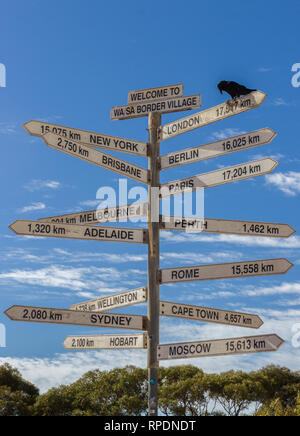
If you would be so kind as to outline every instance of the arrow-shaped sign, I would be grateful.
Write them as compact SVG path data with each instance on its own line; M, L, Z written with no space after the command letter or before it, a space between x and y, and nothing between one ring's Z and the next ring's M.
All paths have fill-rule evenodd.
M43 138L47 146L82 160L117 173L143 183L148 184L149 182L150 174L148 170L137 166L92 148L70 140L52 133L48 133L43 136Z
M200 108L201 106L201 95L191 95L193 96L175 97L163 100L158 100L146 102L136 103L130 103L129 105L123 106L113 107L111 110L111 120L122 120L136 118L146 116L152 113L171 113L181 111L185 111Z
M181 318L204 322L235 326L258 329L263 325L263 321L256 315L222 310L185 304L162 301L160 303L160 315L170 317Z
M82 336L69 336L65 339L63 343L64 347L68 350L91 350L114 349L143 349L147 348L147 334L127 334L125 335L100 335L94 336L90 335Z
M130 205L113 207L104 209L100 209L61 215L38 219L39 222L51 222L61 224L77 224L79 225L105 223L114 222L129 221L137 218L141 218L147 216L148 210L148 203L134 203Z
M272 129L266 128L248 133L243 134L233 137L220 140L219 141L196 147L190 148L182 151L174 152L161 156L160 161L161 169L163 170L187 164L201 161L225 155L236 152L241 151L268 144L278 135Z
M146 287L136 289L96 299L81 303L74 304L70 308L70 310L77 310L93 312L100 312L112 310L127 306L138 304L147 301L147 296L148 288Z
M98 314L90 312L74 311L63 309L26 306L13 306L4 312L11 320L16 321L56 324L75 325L97 327L115 328L119 329L147 330L147 318L143 316L137 315L106 313Z
M44 223L35 221L17 220L8 227L16 234L21 235L40 237L50 237L70 239L75 239L101 241L135 243L139 243L143 244L147 243L147 230L138 229L118 228L112 227L92 226L82 225L64 224Z
M178 268L162 269L161 272L161 284L181 282L224 279L263 276L283 274L287 273L294 265L287 260L280 258L282 259L261 260L241 262L205 265Z
M161 221L161 229L171 231L181 231L189 233L207 233L226 234L248 236L253 236L277 238L288 238L296 232L291 226L286 224L270 223L247 221L241 221L199 218L175 217L162 216Z
M143 156L147 157L147 143L138 141L134 141L129 139L111 136L84 130L76 129L55 124L54 124L33 120L23 124L24 129L31 135L41 137L48 133L53 133L70 141L74 141L92 147L97 147L125 153Z
M270 158L263 159L238 165L231 167L223 168L219 170L197 175L189 178L178 180L161 185L161 197L163 198L184 193L192 192L195 188L209 188L247 179L271 173L277 167L278 162Z
M266 335L225 339L217 340L196 342L192 342L158 345L158 360L163 360L189 358L219 356L268 352L275 352L284 344L284 340L275 334Z
M190 116L165 125L160 128L158 133L160 141L185 133L204 126L230 117L258 107L262 104L267 95L260 91L255 91L234 101L227 102L203 111L197 113Z

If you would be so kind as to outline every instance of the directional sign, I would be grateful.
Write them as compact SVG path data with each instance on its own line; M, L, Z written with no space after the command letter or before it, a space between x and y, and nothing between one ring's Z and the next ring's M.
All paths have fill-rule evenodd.
M249 149L270 143L277 135L272 129L267 128L243 134L233 137L220 140L219 141L196 147L191 148L177 152L171 153L161 156L160 160L161 168L162 170L200 161L225 155L232 153Z
M52 133L48 133L43 136L43 138L47 146L60 151L77 158L90 163L117 173L143 183L148 184L150 175L149 171L145 169L124 161L92 148L70 140Z
M53 133L70 141L76 141L87 146L103 148L125 153L143 156L147 157L147 143L138 141L134 141L129 139L116 137L88 131L62 126L60 125L47 123L33 120L28 122L23 125L24 128L30 135L42 137L47 133Z
M167 113L190 110L202 107L201 106L201 95L193 95L191 96L179 97L171 98L164 100L159 100L146 102L136 103L130 103L129 105L123 106L115 107L111 109L111 120L116 120L129 119L141 117L146 116L151 112L162 113Z
M201 127L227 118L255 108L261 105L266 98L266 94L260 91L255 91L234 101L230 101L211 108L163 126L159 130L159 137L160 141L188 132Z
M125 335L104 335L90 336L92 335L84 336L68 336L64 341L64 345L66 349L71 350L90 350L113 349L143 349L147 348L147 334L127 334Z
M112 310L127 306L138 304L147 301L147 287L143 287L113 295L104 297L81 303L76 304L71 306L69 310L76 310L94 312L99 312Z
M160 304L160 315L163 316L188 319L198 321L213 323L257 329L261 327L263 323L259 316L250 314L228 311L197 306L188 305L186 304L161 301Z
M158 346L158 360L180 359L185 358L221 356L229 355L268 352L275 352L284 344L284 340L275 334L266 335L225 339L217 340L196 342L192 342L161 345Z
M169 99L173 97L183 97L183 84L178 84L176 85L172 85L141 90L135 91L130 91L128 94L128 104L134 103L147 102L155 100L160 100Z
M271 173L277 167L278 162L270 158L263 159L246 163L231 167L223 168L219 170L183 179L170 182L161 186L161 197L163 198L193 191L196 188L208 188L222 185L238 181Z
M92 240L99 241L121 242L134 243L140 243L142 244L147 243L147 231L140 229L117 228L113 227L89 226L81 225L65 224L43 223L35 221L18 220L9 226L12 231L18 235L22 235L40 237L52 237L70 239Z
M25 306L13 306L4 312L11 320L16 321L32 322L41 323L58 324L75 325L97 327L101 327L140 330L146 330L147 325L147 321L146 317L138 315L119 314L111 313L96 314L91 312L72 311L64 309L48 308Z
M288 238L296 232L291 226L286 224L254 222L252 221L241 221L227 220L213 219L178 217L174 217L162 216L161 221L161 229L171 231L181 231L195 233L208 233L227 234L247 236L272 237L273 238Z
M161 270L161 284L180 282L184 282L210 280L250 277L275 275L287 273L294 265L287 260L282 258L280 259L262 260L241 262L218 264L204 265L188 267L164 269Z
M148 203L133 203L132 205L120 206L103 209L92 210L88 211L50 217L44 218L39 219L38 221L43 222L49 222L67 224L80 224L78 225L105 223L114 222L129 221L137 218L141 218L147 216L148 210Z

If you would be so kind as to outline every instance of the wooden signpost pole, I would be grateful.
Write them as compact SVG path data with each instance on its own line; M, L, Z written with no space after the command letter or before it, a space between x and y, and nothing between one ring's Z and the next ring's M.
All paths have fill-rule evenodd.
M160 201L158 193L160 182L159 157L160 157L160 144L157 133L158 129L161 124L161 114L155 113L150 113L148 119L149 141L150 147L149 168L151 176L151 183L149 187L148 229L149 233L148 258L148 320L149 324L148 329L148 355L147 359L148 367L148 380L149 386L148 395L149 416L157 416L158 412L158 369L159 365L157 353L159 342L159 320L160 314L159 291L159 258L160 254L159 239L160 232L159 217L159 209Z

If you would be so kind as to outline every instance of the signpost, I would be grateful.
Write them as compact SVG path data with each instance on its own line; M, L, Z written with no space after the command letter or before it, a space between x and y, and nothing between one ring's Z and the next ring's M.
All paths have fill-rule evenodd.
M126 335L116 335L78 336L69 336L64 340L63 344L67 350L76 350L80 351L85 350L125 349L143 349L147 348L147 334L128 334Z
M145 316L137 315L132 315L112 313L101 313L97 314L92 312L74 311L63 309L26 306L16 306L11 307L4 312L11 320L18 321L40 323L57 324L74 325L96 327L100 327L135 330L147 330L147 320Z
M223 168L219 170L183 179L170 182L161 186L161 197L163 198L184 193L192 192L195 188L209 188L218 186L259 176L268 174L275 170L278 164L278 162L270 158L267 158L242 164L227 168Z
M143 183L148 184L150 176L149 172L143 168L139 167L115 157L76 142L57 135L53 133L48 133L43 136L43 138L47 146L82 160L112 171L124 176Z
M104 297L81 303L74 304L70 308L70 310L76 310L94 312L100 312L112 310L128 306L146 302L147 300L147 287L142 287L144 288L140 288Z
M174 97L168 99L137 103L131 103L125 106L121 106L115 107L111 109L111 120L122 120L136 118L146 116L152 113L170 113L189 110L196 109L201 107L201 95L191 95L193 96L179 97Z
M239 221L215 219L192 218L188 218L161 216L161 229L171 231L179 231L195 233L207 233L226 234L248 236L253 236L277 238L288 238L294 234L295 230L290 226L286 224L254 222L252 221Z
M204 265L188 267L163 269L161 271L161 284L207 280L228 279L248 277L264 276L284 274L288 272L294 265L285 259L272 259L270 260L261 260L241 262L218 264Z
M230 138L219 140L219 141L196 147L191 148L177 152L174 152L161 156L160 161L161 169L163 170L201 161L221 156L240 151L242 151L267 144L269 144L278 135L272 129L266 128L256 131L242 134Z
M229 167L160 185L160 171L166 169L253 148L271 142L277 134L271 129L266 128L177 152L160 156L160 142L176 136L258 107L262 104L266 97L262 91L254 91L244 97L224 103L162 126L162 114L201 107L201 95L183 96L183 85L179 84L128 92L128 106L115 107L111 109L111 119L123 119L134 118L148 115L148 143L76 129L38 121L30 121L24 124L25 130L32 135L42 137L49 147L147 185L149 198L148 203L143 203L54 216L35 221L17 220L9 228L19 235L148 244L148 285L144 287L72 305L70 310L23 306L13 306L4 313L12 320L18 321L135 330L146 332L141 334L89 336L85 335L67 337L63 344L69 350L123 349L147 349L148 387L149 416L158 416L158 368L161 360L277 351L284 341L275 334L248 337L166 344L159 344L159 317L165 316L232 326L258 329L264 322L256 315L170 302L160 300L160 285L172 283L250 277L269 276L287 273L293 266L286 258L160 269L160 230L170 230L271 237L290 237L295 231L290 225L244 221L160 216L160 199L199 188L207 188L226 184L273 172L278 164L275 160L268 158ZM100 148L148 157L148 170L104 153L95 148ZM148 216L148 230L98 226L99 223L117 222L143 216ZM108 311L147 301L147 316L113 313Z
M135 155L146 156L148 155L148 148L147 143L103 134L63 126L40 121L32 120L23 125L24 129L31 135L41 137L48 133L52 133L66 139L66 140L73 141L92 147L96 147Z
M147 216L148 210L148 203L133 203L133 204L124 206L120 206L102 209L99 209L87 211L49 217L39 219L38 222L50 222L55 223L84 225L87 224L96 224L105 223L126 221L133 220L137 218L142 218Z
M269 334L271 335L266 335L247 337L234 338L208 341L179 343L175 344L158 345L158 360L164 360L188 358L221 356L243 354L267 352L275 352L284 344L284 340L275 334Z
M50 237L70 239L75 239L101 241L147 244L147 230L135 229L95 226L64 224L44 223L36 221L18 220L9 226L9 227L15 234L20 235L40 237Z
M258 107L262 104L267 95L260 91L256 91L234 101L227 102L179 120L165 125L159 128L159 139L162 141L207 125L230 117Z
M260 317L256 315L222 310L190 305L187 304L162 301L160 303L160 315L170 317L180 318L211 323L249 328L258 329L264 324Z

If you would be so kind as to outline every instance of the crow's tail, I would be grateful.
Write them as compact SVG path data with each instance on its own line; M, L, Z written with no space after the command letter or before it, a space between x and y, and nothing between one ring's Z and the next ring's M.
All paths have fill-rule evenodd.
M257 91L257 89L247 89L246 91L249 93Z

